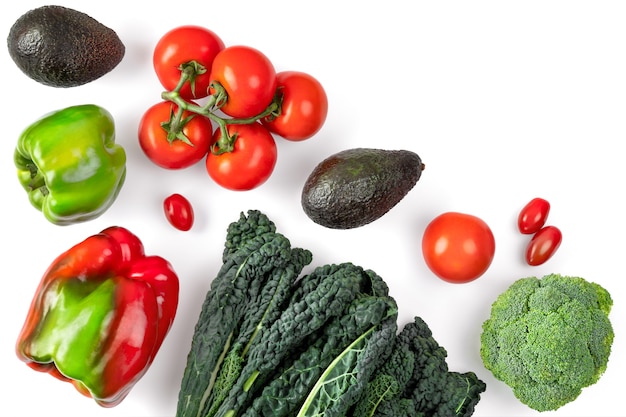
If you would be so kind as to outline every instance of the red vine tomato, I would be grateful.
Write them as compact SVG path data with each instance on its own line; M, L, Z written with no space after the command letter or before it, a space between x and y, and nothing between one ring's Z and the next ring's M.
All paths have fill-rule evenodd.
M209 95L210 75L211 67L215 57L225 46L222 40L212 31L203 27L191 25L187 25L174 28L163 35L156 45L153 54L153 67L160 82L166 90L171 91L176 88L181 77L181 66L194 62L200 65L204 72L197 75L183 85L179 92L182 98L187 100L203 98Z
M425 261L430 270L442 280L453 283L465 283L476 279L485 273L494 258L495 250L495 240L492 232L488 225L481 219L469 214L454 212L446 212L434 218L427 226L424 232L422 242L422 250Z
M194 212L191 204L183 195L176 193L169 196L164 199L163 206L166 218L172 226L179 230L184 231L190 230L194 222Z
M138 136L140 147L148 158L159 167L170 169L179 169L188 167L202 160L208 153L213 134L211 120L201 115L195 115L184 125L182 132L190 143L187 143L180 139L168 140L168 132L162 127L162 123L169 121L172 113L177 111L177 106L169 101L163 101L152 106L143 115L138 128ZM193 114L185 111L182 118L186 118Z
M237 45L227 47L215 56L210 77L212 81L220 84L226 90L227 99L220 109L227 115L237 118L248 118L258 116L270 105L276 92L277 83L275 69L271 61L261 52L251 47ZM211 94L215 93L215 89L211 89Z
M262 123L272 132L286 139L293 141L301 141L309 138L319 131L325 122L328 110L328 101L326 93L320 82L309 74L295 71L286 71L277 73L277 78L279 93L282 97L281 111L279 115L275 117L270 116L262 119Z
M253 189L261 185L272 175L277 159L277 147L274 139L270 132L258 122L248 124L233 124L226 126L229 136L235 136L234 146L232 150L217 154L209 151L206 160L206 168L209 175L214 181L223 187L231 190L242 191ZM220 129L216 129L213 138L213 144L218 144L222 136Z

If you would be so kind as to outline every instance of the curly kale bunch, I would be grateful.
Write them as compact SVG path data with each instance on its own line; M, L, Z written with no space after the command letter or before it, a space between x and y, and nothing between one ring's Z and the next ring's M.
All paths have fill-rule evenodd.
M614 337L613 329L608 317L613 301L607 290L582 278L551 274L542 278L530 277L518 280L499 296L492 305L490 318L484 322L481 337L481 356L485 366L497 378L511 387L515 395L521 402L538 411L555 410L577 398L583 388L595 384L606 369Z

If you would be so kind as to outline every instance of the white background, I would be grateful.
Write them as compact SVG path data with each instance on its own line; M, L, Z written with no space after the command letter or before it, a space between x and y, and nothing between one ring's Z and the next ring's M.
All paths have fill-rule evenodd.
M320 0L308 3L277 0L270 2L245 1L131 2L114 3L67 1L58 3L87 13L116 31L127 47L122 63L105 77L80 87L60 90L38 84L19 71L4 48L0 56L4 82L0 176L2 183L3 300L0 304L0 366L4 382L2 416L173 416L191 337L209 282L218 270L227 227L243 211L256 208L266 213L293 244L313 251L313 266L348 261L370 268L386 279L400 307L400 326L419 314L430 325L435 337L447 350L450 370L475 371L488 385L475 412L476 416L529 416L539 414L518 402L506 385L494 379L479 358L479 335L494 298L518 278L555 272L584 277L605 287L614 297L611 319L617 334L607 371L597 384L585 389L577 400L546 416L619 416L623 412L624 334L625 213L623 140L626 135L626 3L617 1L429 2L370 1L354 3ZM142 112L160 99L161 88L151 67L152 47L165 32L181 24L199 24L214 30L227 45L246 44L265 52L278 70L308 71L322 82L330 99L327 123L316 137L300 144L278 140L279 158L275 172L267 183L254 191L237 193L222 189L210 181L202 163L184 171L169 171L151 165L138 146L136 131ZM106 410L52 377L32 371L17 359L13 348L38 281L52 260L69 247L111 225L125 226L142 239L147 253L166 257L180 275L181 293L177 318L152 367L119 406ZM87 103L102 105L115 116L118 142L128 151L128 178L114 206L97 220L65 227L52 225L30 205L17 180L11 156L20 131L42 115L67 106ZM419 154L427 166L419 182L400 204L378 221L355 230L329 230L310 222L300 207L300 191L313 166L332 153L352 147L405 148ZM425 266L420 247L422 232L432 218L445 211L459 211L481 216L491 227L496 239L496 256L488 273L472 283L457 286L440 281ZM516 231L517 211L533 197L548 198L552 206L548 222L563 230L563 243L554 257L541 267L525 266L522 253L529 238ZM196 224L190 232L178 232L165 221L161 203L172 192L184 193L196 208ZM47 3L34 1L5 2L0 17L3 36L22 13Z

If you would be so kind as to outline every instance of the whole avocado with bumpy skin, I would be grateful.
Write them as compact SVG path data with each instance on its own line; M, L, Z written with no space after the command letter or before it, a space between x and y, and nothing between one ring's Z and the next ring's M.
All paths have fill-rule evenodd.
M8 49L11 57L20 70L36 81L48 86L65 88L79 86L98 79L112 70L121 62L125 53L125 46L114 31L83 12L60 6L49 5L30 10L17 19L11 28L7 40Z
M309 176L304 185L301 197L301 204L306 215L316 223L329 228L338 229L348 229L363 226L380 218L400 202L416 184L421 176L424 166L421 159L416 153L406 150L392 150L368 148L355 148L345 150L330 156L317 165Z

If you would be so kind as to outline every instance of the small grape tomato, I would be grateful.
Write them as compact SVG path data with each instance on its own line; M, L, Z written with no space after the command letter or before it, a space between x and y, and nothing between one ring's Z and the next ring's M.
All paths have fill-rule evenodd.
M174 193L164 199L163 206L166 218L172 226L179 230L184 231L190 230L194 222L194 214L192 206L186 198L180 194Z
M525 205L520 212L518 218L518 227L520 232L524 234L533 234L540 230L545 225L550 209L550 203L546 200L542 198L534 198Z
M532 238L528 244L525 256L526 261L529 265L534 266L541 265L551 258L561 244L562 236L561 230L554 226L547 226L540 229Z

